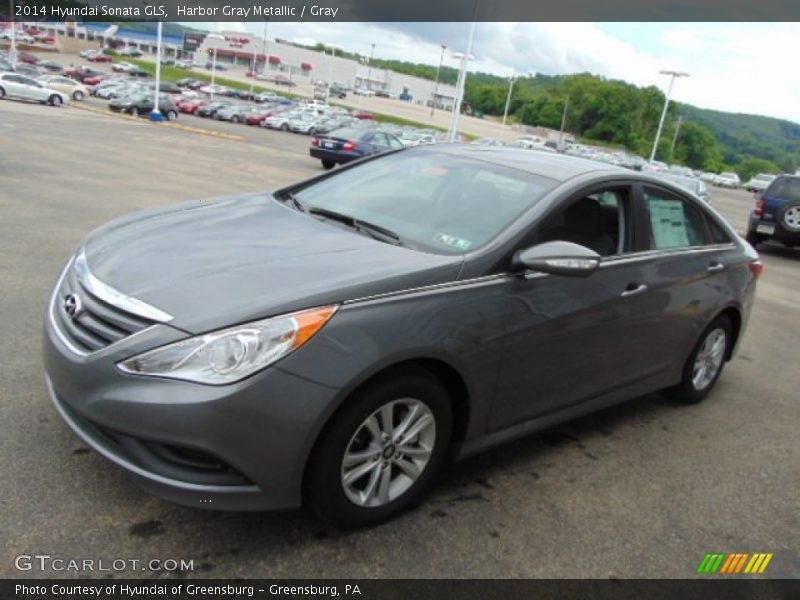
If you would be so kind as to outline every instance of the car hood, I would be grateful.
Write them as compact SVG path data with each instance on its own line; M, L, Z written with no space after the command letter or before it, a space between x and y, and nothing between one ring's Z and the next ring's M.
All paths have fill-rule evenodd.
M291 311L427 285L456 280L462 263L462 257L430 254L384 243L329 221L323 221L278 203L268 193L194 202L141 212L115 220L91 233L83 244L90 271L96 278L123 293L173 315L170 324L193 334Z

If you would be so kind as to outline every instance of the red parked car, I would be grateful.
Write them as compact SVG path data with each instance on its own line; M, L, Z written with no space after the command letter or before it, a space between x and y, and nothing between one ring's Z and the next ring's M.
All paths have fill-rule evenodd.
M31 54L23 52L19 52L17 55L18 60L22 62L27 64L36 65L40 62L39 58Z
M86 79L98 76L103 76L106 74L86 66L78 65L80 66L73 67L65 71L64 75L86 84Z
M87 58L88 61L93 62L112 62L112 57L101 53L97 53L92 55Z
M82 82L85 84L90 86L99 84L102 81L108 78L108 75L104 74L97 74L95 75L90 75L83 77Z
M176 102L176 106L182 113L189 114L195 114L199 108L206 105L208 101L204 99L197 99L189 98L191 99L186 99Z
M358 119L367 120L374 120L374 115L371 113L367 111L357 111L352 114L352 116Z

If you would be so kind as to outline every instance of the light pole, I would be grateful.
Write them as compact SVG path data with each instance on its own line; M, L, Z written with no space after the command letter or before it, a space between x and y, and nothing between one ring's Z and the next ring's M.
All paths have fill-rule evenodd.
M331 56L329 64L329 68L328 79L326 89L325 100L325 104L329 103L330 94L330 90L332 85L333 75L333 69L336 47L331 45Z
M515 82L515 76L511 76L509 79L509 88L505 105L501 129L501 139L504 140L505 139L506 125L506 121L510 105L510 101L512 96L513 87Z
M436 103L436 100L438 96L438 89L440 73L443 62L445 51L447 47L445 44L441 44L441 48L442 50L439 64L436 71L435 84L434 93L432 101L431 110L430 116L433 117Z
M269 57L267 53L267 44L269 19L265 19L265 24L262 42L262 53L264 56L264 64L263 71L266 75L267 70L269 61Z
M16 40L16 32L15 34L16 25L14 17L14 0L9 0L11 29L10 38L10 56L9 56L12 69L16 70L17 63Z
M159 104L160 92L161 70L162 42L162 20L157 20L157 39L156 62L155 82L154 93L154 105L149 115L149 120L153 122L158 122L163 120L163 116L160 111ZM150 5L149 0L142 0L142 4L146 6Z
M650 162L654 161L660 137L670 100L672 90L675 79L679 77L688 77L690 73L667 70L663 70L658 73L665 75L670 75L670 81L665 100L665 102L658 126L654 143L650 158Z
M368 64L367 85L367 90L371 90L371 64L373 60L375 47L375 43L371 43L371 52Z
M214 90L216 70L216 64L217 52L216 43L213 44L212 51L212 64L211 87L210 100L214 101L213 100L214 96ZM219 40L224 40L223 36L216 34L210 34L206 36L206 39Z
M454 107L448 139L451 142L455 142L463 97L466 77L467 64L469 60L475 58L471 54L476 24L476 22L472 21L470 29L466 52L462 54L454 54L453 56L461 59L456 95L456 101Z

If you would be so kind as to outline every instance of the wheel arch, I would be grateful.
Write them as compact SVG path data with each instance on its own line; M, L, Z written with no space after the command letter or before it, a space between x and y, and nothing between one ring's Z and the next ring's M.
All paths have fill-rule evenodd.
M441 358L429 356L421 356L399 360L390 364L383 365L363 378L354 386L349 388L333 410L326 417L323 424L319 428L306 454L306 459L303 467L302 486L305 489L309 466L321 439L336 416L346 406L348 399L376 380L409 369L420 369L425 371L442 384L450 400L453 419L451 437L447 454L452 455L465 438L470 420L471 408L469 388L464 377L451 363Z
M743 320L741 309L735 305L729 305L717 313L711 321L712 322L721 316L727 317L731 325L732 331L732 342L729 346L725 357L726 361L730 361L737 346L742 328Z

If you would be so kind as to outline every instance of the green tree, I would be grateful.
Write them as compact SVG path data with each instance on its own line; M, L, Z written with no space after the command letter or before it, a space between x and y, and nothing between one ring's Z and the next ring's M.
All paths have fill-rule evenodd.
M742 181L747 181L755 175L759 173L769 173L776 174L780 173L782 169L777 165L770 161L758 158L746 158L737 165L735 169Z
M690 121L683 122L679 131L674 153L674 158L693 169L699 169L707 171L713 170L723 160L723 153L716 139L709 129Z

